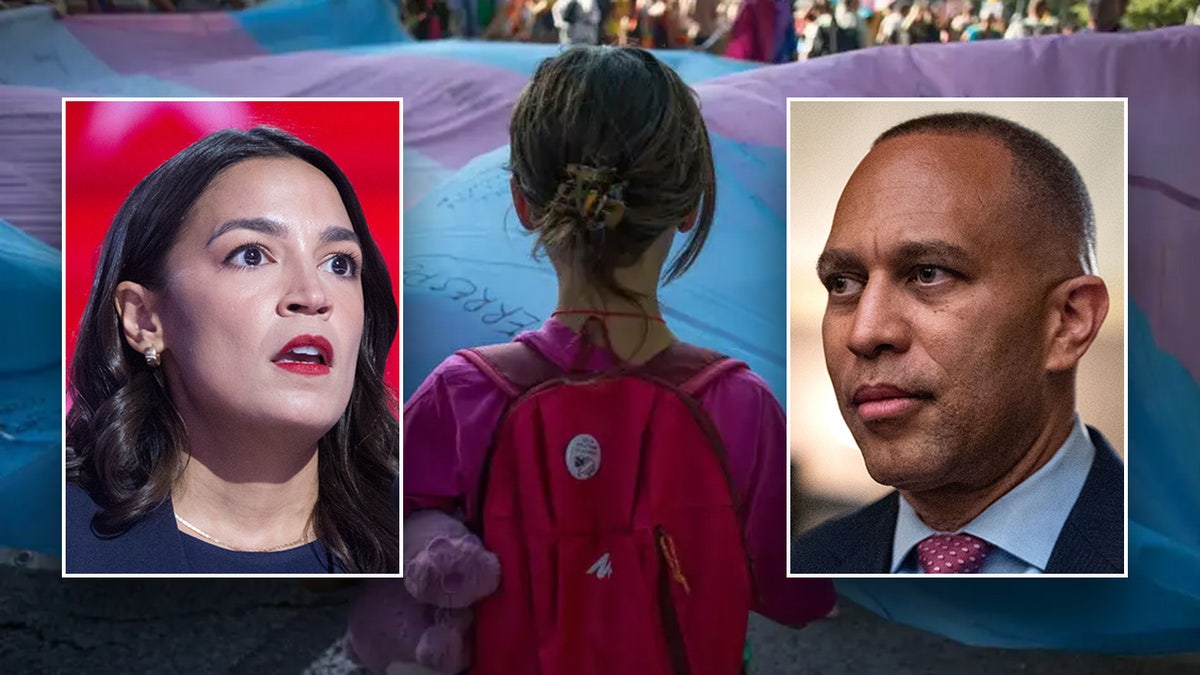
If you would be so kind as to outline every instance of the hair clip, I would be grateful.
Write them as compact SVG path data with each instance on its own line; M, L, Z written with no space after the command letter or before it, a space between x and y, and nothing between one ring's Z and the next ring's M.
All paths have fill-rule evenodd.
M626 181L616 181L616 170L609 168L600 168L579 164L569 164L567 168L568 180L560 186L560 194L570 193L579 212L587 221L587 228L592 231L617 227L621 222L625 213L624 191L627 186Z

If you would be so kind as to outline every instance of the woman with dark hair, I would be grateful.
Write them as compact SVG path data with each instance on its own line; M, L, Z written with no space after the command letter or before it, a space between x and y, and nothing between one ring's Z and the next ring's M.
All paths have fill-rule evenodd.
M391 495L398 473L398 426L395 394L382 380L386 359L399 322L389 275L349 179L325 153L284 132L260 127L250 131L224 130L205 137L162 164L135 187L118 212L104 240L90 296L80 324L70 375L67 421L66 572L71 573L396 573L399 565L398 505Z

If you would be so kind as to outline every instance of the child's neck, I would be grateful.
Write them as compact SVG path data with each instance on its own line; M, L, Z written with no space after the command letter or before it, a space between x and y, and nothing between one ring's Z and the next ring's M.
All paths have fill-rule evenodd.
M593 335L592 340L603 346L609 346L618 357L625 361L636 364L644 363L674 342L676 338L663 321L657 299L654 294L639 297L638 302L616 296L566 292L568 289L560 289L559 298L555 313L555 320L579 332L591 315L605 322L610 345L602 345L603 339L600 335Z

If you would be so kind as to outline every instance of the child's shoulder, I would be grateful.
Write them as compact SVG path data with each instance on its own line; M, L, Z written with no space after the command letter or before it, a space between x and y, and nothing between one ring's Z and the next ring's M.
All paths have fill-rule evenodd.
M430 398L457 397L474 395L483 390L495 389L494 383L481 371L462 355L454 353L444 359L426 378L410 398L406 407Z
M482 372L460 353L456 352L447 357L435 368L430 377L439 379L447 383L460 384L469 383L476 380L487 380Z
M752 461L764 450L771 451L778 446L786 425L784 410L763 378L744 364L727 370L699 393L698 401L724 440L730 458L738 467L746 468L741 462Z
M726 356L738 362L741 366L728 369L701 393L701 399L706 400L718 399L723 407L732 407L744 409L779 405L765 380L742 361L734 357Z
M779 407L779 403L763 378L742 362L740 367L728 368L698 395L705 408L749 413L767 407ZM409 400L410 404L423 399L460 398L477 399L499 391L494 381L470 361L458 352L447 357L434 369Z
M751 395L764 399L775 401L774 396L765 380L747 366L731 370L727 375L716 382L714 386L744 395Z
M728 374L717 382L715 386L722 386L745 393L753 393L772 398L773 396L765 380L747 365L743 364L742 367L731 369Z

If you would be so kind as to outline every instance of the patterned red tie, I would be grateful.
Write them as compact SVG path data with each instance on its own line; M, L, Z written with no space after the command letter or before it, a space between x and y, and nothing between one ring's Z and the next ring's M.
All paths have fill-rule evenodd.
M977 574L995 546L986 541L968 534L944 535L939 534L928 537L918 544L918 558L923 572L927 574Z

